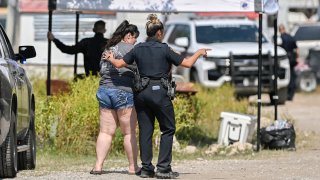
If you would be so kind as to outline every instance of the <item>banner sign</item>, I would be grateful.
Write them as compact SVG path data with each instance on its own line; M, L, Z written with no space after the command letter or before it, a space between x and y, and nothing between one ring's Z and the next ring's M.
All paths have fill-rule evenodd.
M64 10L75 11L112 11L135 12L262 12L263 0L50 0L49 4L55 3L55 10L59 10L66 11Z

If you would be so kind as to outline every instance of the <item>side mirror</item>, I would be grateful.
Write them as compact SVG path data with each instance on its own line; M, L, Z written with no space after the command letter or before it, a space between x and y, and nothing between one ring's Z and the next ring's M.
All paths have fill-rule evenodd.
M36 52L34 46L19 46L19 53L22 57L26 58L26 59L35 57L36 56Z
M178 46L187 48L189 45L189 39L186 37L178 37L180 38L176 38L174 43Z
M34 46L19 46L19 53L17 54L16 55L17 60L20 60L20 63L24 64L26 59L35 57L36 56L36 52Z

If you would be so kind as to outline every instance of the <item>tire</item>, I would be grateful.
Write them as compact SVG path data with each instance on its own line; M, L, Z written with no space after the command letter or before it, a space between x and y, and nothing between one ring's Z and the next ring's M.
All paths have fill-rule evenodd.
M286 86L285 88L282 88L278 90L278 104L280 105L284 105L287 99L287 94L288 90ZM274 93L270 93L269 95L270 99L270 104L274 105L275 103L273 99L273 97Z
M317 82L316 77L314 73L310 71L306 71L299 74L299 75L297 79L297 89L301 91L307 92L311 92L315 90L317 86Z
M15 125L16 119L15 113L13 111L11 114L11 123L10 130L3 145L0 149L0 177L3 178L12 178L16 177L17 171L17 144L16 129Z
M31 116L30 126L25 139L24 140L23 144L25 144L28 146L28 150L23 152L21 152L17 155L19 155L19 170L28 169L35 169L36 163L36 138L34 122L34 111L33 109L30 116Z

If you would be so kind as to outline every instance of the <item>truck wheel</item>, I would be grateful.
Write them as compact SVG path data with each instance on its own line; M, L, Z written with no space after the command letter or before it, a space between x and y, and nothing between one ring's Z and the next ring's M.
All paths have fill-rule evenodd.
M27 151L21 152L19 154L19 169L35 169L36 163L36 138L34 120L34 110L31 110L31 121L29 129L25 139L24 140L23 144L26 144L28 147Z
M287 91L288 91L287 87L283 88L282 88L278 90L278 99L279 97L278 102L278 104L281 105L285 104L285 103L287 99ZM270 104L274 105L275 103L273 99L273 97L274 93L270 93L269 95L270 99Z
M12 112L11 115L11 123L10 130L3 145L0 149L0 177L3 178L12 178L16 176L17 172L17 141L15 124L16 120L16 117L14 112Z
M310 71L304 71L306 72L301 72L297 79L297 86L298 90L306 92L311 92L315 90L317 86L317 81L314 73Z

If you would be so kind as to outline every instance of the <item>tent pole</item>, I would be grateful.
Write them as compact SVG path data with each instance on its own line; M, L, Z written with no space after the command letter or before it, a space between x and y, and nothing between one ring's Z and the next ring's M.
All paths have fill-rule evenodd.
M277 19L277 15L278 14L274 15L274 98L273 96L274 102L274 120L277 120L278 118L278 98L279 100L278 93L278 85L277 81L278 77L278 60L277 43L277 23L278 23Z
M47 83L46 81L47 89L47 96L50 96L51 94L51 42L52 41L48 40L48 56L47 73ZM49 32L52 32L52 10L49 10L48 13L49 18L48 29Z
M257 104L258 102L257 123L257 151L260 151L260 129L261 111L261 87L262 89L261 82L262 64L262 13L259 13L259 51L258 68L258 97Z
M79 12L76 12L76 25L75 29L76 27L75 40L75 44L79 43L78 42L79 32ZM77 54L78 56L77 52L74 57L74 77L78 76L77 75L77 62L78 58Z

